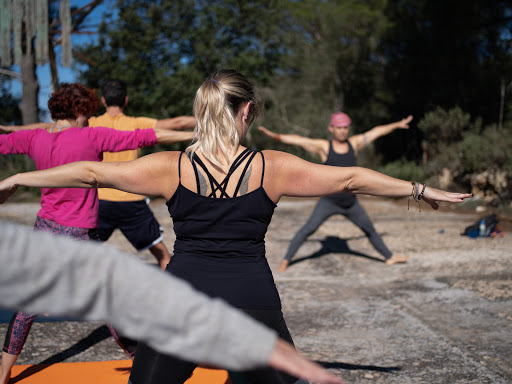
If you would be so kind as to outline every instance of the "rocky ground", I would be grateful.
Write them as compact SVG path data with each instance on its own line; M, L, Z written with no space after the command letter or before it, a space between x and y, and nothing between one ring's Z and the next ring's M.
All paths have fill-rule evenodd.
M471 239L460 235L463 229L486 213L463 213L448 206L436 212L424 205L419 213L416 205L407 210L407 201L365 197L360 199L391 251L411 254L410 263L386 267L360 230L342 217L332 217L303 245L287 272L274 274L281 295L285 317L299 350L353 383L512 383L512 237L509 223L501 223L506 235L502 238L485 238ZM126 358L111 338L102 323L91 322L53 321L35 323L19 362L23 364L44 362L109 360ZM314 205L314 200L290 200L280 202L267 236L268 260L273 271L277 267L294 233L307 218ZM32 225L39 204L11 204L0 206L0 218ZM165 242L171 248L174 240L171 221L162 201L153 201L152 207L161 224L166 228ZM132 253L130 246L118 232L108 241ZM138 256L153 263L151 255L146 252ZM4 334L8 324L0 324L0 334ZM25 371L24 377L28 376L34 371Z

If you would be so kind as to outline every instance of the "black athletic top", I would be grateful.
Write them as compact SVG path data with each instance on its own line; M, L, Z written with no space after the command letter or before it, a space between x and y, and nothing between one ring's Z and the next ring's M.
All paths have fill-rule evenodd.
M357 161L354 150L352 146L347 139L347 142L349 149L347 153L341 154L334 152L332 141L329 141L329 151L327 159L324 164L327 165L343 167L351 167L357 165ZM355 194L343 192L331 195L325 197L327 198L336 201L336 203L343 207L348 208L356 202L356 198Z
M176 239L174 246L174 253L167 267L168 271L192 284L195 288L213 297L220 297L235 307L258 309L281 309L281 302L265 254L265 234L276 206L263 189L264 159L261 153L263 164L261 184L258 188L244 195L237 196L243 178L256 152L246 149L237 157L224 180L218 184L199 157L195 155L191 160L196 175L197 193L186 188L181 183L181 165L182 153L179 160L179 184L175 193L167 202L168 209L173 220ZM233 198L226 194L226 188L232 173L247 159ZM204 169L213 192L208 196L199 195L200 185L196 163ZM220 192L220 196L216 198L216 192Z

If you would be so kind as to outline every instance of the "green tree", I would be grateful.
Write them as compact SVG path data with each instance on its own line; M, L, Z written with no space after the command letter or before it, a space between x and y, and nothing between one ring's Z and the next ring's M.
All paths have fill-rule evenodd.
M447 111L438 106L433 110L426 113L423 119L418 122L418 127L422 134L423 139L422 146L423 151L422 162L429 176L434 175L444 168L448 168L456 177L466 174L460 160L460 153L457 149L458 144L462 141L465 132L471 132L478 134L482 131L480 118L475 123L471 122L471 114L463 112L461 108L454 108Z
M476 173L484 171L488 169L501 170L507 173L509 181L512 181L512 157L510 150L512 143L512 126L505 126L503 130L499 130L496 125L490 125L481 132L469 132L465 133L463 139L459 142L457 147L459 151L461 163L466 173Z
M127 112L134 115L146 115L164 118L181 114L190 114L195 90L208 74L217 69L224 68L237 69L259 84L267 83L275 68L279 67L281 44L278 15L275 11L276 1L245 1L229 0L219 1L163 0L144 2L129 0L118 0L116 4L116 12L101 23L98 43L82 48L80 53L92 63L81 71L81 80L90 86L99 87L104 80L110 77L118 78L128 83L130 100Z

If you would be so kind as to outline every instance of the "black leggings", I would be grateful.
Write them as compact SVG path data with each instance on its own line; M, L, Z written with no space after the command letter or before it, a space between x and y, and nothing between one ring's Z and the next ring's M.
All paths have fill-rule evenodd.
M384 258L389 259L392 255L391 251L387 248L379 234L376 231L369 217L364 209L357 200L354 204L347 208L340 206L330 198L322 197L319 200L307 222L304 225L295 235L290 244L284 259L290 261L304 241L313 233L317 230L319 226L331 216L335 214L340 214L345 216L362 230L368 238L371 243L375 248Z
M129 384L182 384L188 379L198 364L162 354L152 349L144 343L139 343L137 349L129 381ZM253 370L237 373L237 377L242 376L245 383L256 384L277 384L308 383L271 368L262 368ZM247 314L276 331L281 339L293 344L292 339L285 322L281 310L267 310L241 309Z

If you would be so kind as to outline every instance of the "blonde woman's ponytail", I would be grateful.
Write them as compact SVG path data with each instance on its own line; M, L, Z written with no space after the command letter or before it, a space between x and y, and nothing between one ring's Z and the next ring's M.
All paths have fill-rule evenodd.
M263 106L262 98L251 83L242 75L232 70L223 70L214 73L203 82L196 93L193 110L196 121L193 142L186 151L190 156L199 149L203 156L213 164L219 166L229 163L229 160L236 150L240 142L236 119L240 109L246 102L251 102L250 112L245 122L250 125L260 112Z

